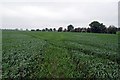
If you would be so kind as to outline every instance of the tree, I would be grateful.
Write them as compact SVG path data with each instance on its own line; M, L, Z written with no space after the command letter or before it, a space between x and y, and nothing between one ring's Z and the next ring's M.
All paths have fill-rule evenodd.
M19 31L18 27L17 29L16 27L15 31Z
M56 31L56 28L54 28L53 31Z
M94 21L88 25L91 27L91 32L98 33L104 33L106 30L105 24L104 26L103 23L99 23L98 21Z
M31 31L36 31L33 29L31 29Z
M42 29L42 31L45 31L45 29Z
M88 26L87 31L89 34L91 31L91 30Z
M82 28L81 32L87 32L87 29L86 28Z
M79 26L77 29L78 32L81 32L81 28Z
M73 25L68 25L67 28L68 32L72 31L74 29Z
M36 31L41 31L38 29L36 29Z
M45 28L45 31L48 31L48 28Z
M67 31L66 27L63 31L63 32L67 32Z
M107 28L105 26L105 24L104 26L102 22L100 25L100 33L106 33L107 31L106 32Z
M82 30L82 28L78 27L79 28L75 28L74 31L75 32L81 32Z
M49 31L52 31L52 28L50 28Z
M107 33L116 34L117 30L117 27L113 26L115 25L110 25L107 30Z
M61 27L59 27L58 30L58 32L62 32L63 28Z
M27 28L26 31L29 31Z

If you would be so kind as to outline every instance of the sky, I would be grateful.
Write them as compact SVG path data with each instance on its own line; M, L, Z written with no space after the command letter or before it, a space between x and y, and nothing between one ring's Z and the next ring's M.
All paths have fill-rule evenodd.
M68 25L71 24L75 27L89 27L89 24L93 21L99 21L99 22L104 24L107 28L110 25L116 25L114 26L118 27L118 1L120 0L19 0L21 1L15 0L0 0L1 1L0 10L0 24L1 28L8 29L17 29L15 28L22 29L34 29L53 28L58 28L60 27L67 28Z

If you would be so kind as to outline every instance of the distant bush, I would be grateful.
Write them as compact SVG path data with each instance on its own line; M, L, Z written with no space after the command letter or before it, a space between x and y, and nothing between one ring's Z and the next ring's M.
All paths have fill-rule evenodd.
M36 29L36 31L41 31L38 29Z
M31 29L31 31L36 31L33 29Z

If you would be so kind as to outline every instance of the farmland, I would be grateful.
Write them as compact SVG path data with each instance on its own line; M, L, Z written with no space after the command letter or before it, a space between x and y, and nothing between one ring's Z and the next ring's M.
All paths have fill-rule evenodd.
M20 31L3 31L2 34L2 77L3 79L7 78L11 79L16 78L24 78L28 79L39 78L79 78L92 79L96 79L94 78L100 79L102 78L119 80L120 78L120 73L119 75L120 70L120 66L118 50L119 50L118 45L118 35L116 34L104 34L88 33L84 33L64 32L50 32Z

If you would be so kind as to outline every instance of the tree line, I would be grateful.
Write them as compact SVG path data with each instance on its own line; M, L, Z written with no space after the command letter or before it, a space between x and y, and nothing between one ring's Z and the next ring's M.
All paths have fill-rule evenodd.
M76 28L72 25L71 24L66 27L68 28L59 27L58 29L54 28L46 28L39 30L41 29L32 29L29 31L35 31L49 32L81 32L94 33L105 33L116 34L117 31L120 31L120 27L118 28L113 25L111 25L108 27L107 28L104 24L97 21L94 21L90 23L88 28L79 28L81 27ZM18 31L24 31L23 29L18 30L20 29L1 29L4 30L10 30L15 31L13 30ZM30 30L26 29L25 31L28 31Z
M51 27L50 29L46 28L41 30L39 29L33 30L35 29L31 29L31 31L40 31L53 32L82 32L95 33L105 33L116 34L117 31L120 31L120 28L118 28L113 25L111 25L107 28L104 24L97 21L94 21L90 23L89 26L91 26L87 28L83 28L77 27L79 28L74 28L74 26L70 24L70 25L67 26L67 30L66 27L64 30L63 27L59 27L58 30L55 28L52 29Z

